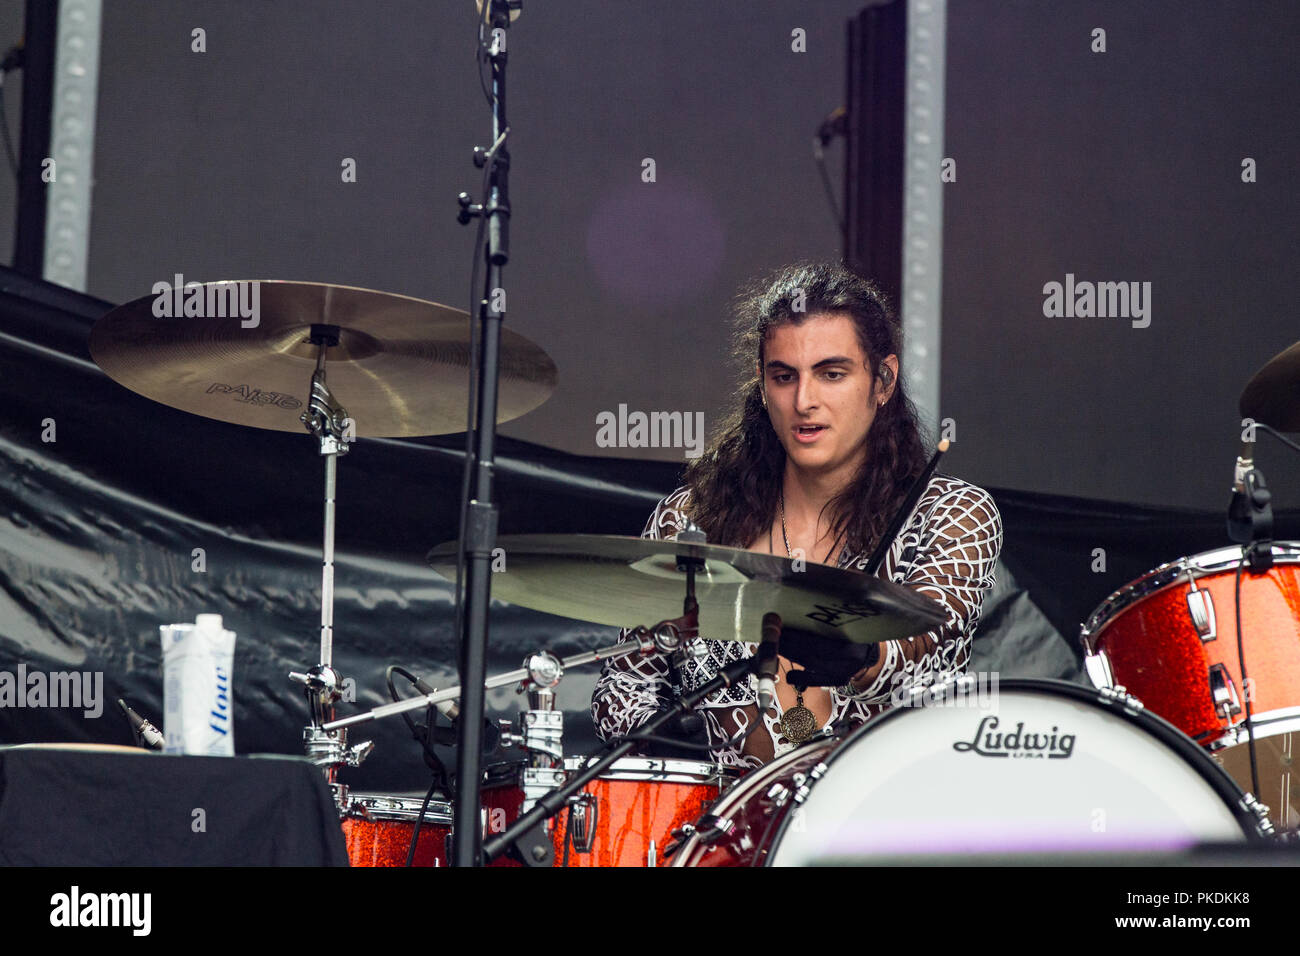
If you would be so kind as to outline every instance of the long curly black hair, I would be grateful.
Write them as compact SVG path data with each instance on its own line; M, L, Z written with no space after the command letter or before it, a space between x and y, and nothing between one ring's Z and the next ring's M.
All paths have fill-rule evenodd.
M882 360L892 354L902 359L902 329L877 286L836 263L802 263L783 268L741 293L736 311L735 357L741 369L741 382L733 404L704 454L687 467L684 480L691 490L690 518L714 543L744 548L768 530L775 519L787 456L762 403L762 380L759 372L764 360L764 346L772 328L787 323L799 324L813 314L836 313L851 317L872 376L881 375ZM915 408L906 395L901 366L893 397L878 411L868 434L868 454L861 469L844 490L828 503L835 539L843 540L845 554L858 554L874 547L905 497L911 481L925 469L926 455Z

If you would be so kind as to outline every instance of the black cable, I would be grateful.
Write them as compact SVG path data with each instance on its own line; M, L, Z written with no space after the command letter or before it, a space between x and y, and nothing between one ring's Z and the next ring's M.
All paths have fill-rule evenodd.
M448 794L452 793L450 777L443 762L431 748L430 741L432 726L426 727L423 734L405 711L400 714L407 725L413 738L420 744L425 757L425 761L434 776L417 820L408 851L406 866L411 866L415 854L421 825L434 792L439 791ZM390 665L385 672L385 678L391 698L395 703L403 699L397 692L392 679L394 673L399 673L414 685L418 679L413 673L398 665ZM435 712L431 706L429 719L432 725Z
M1260 801L1264 802L1264 796L1260 791L1257 765L1256 746L1253 730L1253 716L1251 704L1252 690L1245 667L1241 618L1241 578L1250 554L1256 549L1257 543L1253 542L1243 549L1242 556L1238 564L1235 579L1235 613L1238 662L1242 680L1246 711L1245 727L1250 764L1252 791Z
M1263 423L1257 422L1252 426L1271 435L1279 441L1296 451L1300 452L1300 445L1293 441L1287 438L1276 430Z
M412 866L423 821L437 784L436 780L430 787L426 794L418 816L416 822L405 865L407 868Z
M450 777L444 764L430 745L432 726L416 725L405 711L400 714L408 727L413 739L419 743L425 756L426 764L435 776L435 784L439 785L444 793L450 794ZM418 679L411 672L397 665L391 665L386 669L385 676L391 699L396 703L406 698L399 696L391 680L394 672L400 673L414 685ZM430 706L430 720L434 722L436 711Z
M397 692L392 679L394 673L400 673L414 685L416 679L411 672L397 665L390 665L385 672L385 678L390 696L393 702L398 702L403 699ZM399 714L407 725L413 736L418 738L417 726L406 711Z
M1244 658L1244 650L1241 619L1241 577L1249 556L1256 548L1258 543L1253 542L1243 549L1242 557L1238 565L1235 580L1235 613L1238 663L1241 674L1247 715L1244 724L1246 731L1253 792L1262 803L1265 799L1260 790L1258 774L1256 742L1253 731L1253 713L1251 705L1252 689L1249 683ZM1253 427L1263 431L1293 450L1300 452L1300 445L1289 439L1267 424L1255 422Z
M484 78L483 67L488 58L488 52L489 48L486 36L490 15L491 0L483 0L483 16L477 21L476 40L476 68L481 88L490 107L496 107L495 98Z
M847 230L846 223L840 212L840 206L835 196L826 166L824 156L824 151L819 138L815 136L813 140L813 149L814 157L832 213L838 229L843 247L847 245Z

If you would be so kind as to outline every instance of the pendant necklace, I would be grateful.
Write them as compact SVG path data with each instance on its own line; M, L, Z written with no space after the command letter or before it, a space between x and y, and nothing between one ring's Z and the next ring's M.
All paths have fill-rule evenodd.
M783 712L779 724L782 734L793 743L800 744L810 739L817 730L817 720L811 710L804 706L803 688L793 685L797 696L796 705ZM784 510L784 497L782 489L780 501L780 512L783 540L788 556L792 558L793 554L788 539ZM787 669L786 676L787 684L789 671Z

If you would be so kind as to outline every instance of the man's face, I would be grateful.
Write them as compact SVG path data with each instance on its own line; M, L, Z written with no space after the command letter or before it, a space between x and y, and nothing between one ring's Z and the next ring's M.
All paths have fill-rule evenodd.
M839 313L813 313L800 324L785 323L772 330L764 345L764 366L758 370L763 383L770 421L791 462L798 468L844 481L857 471L867 451L867 435L881 402L892 396L897 375L897 356L890 355L883 361L892 368L888 387L868 369L867 358L860 345L851 318Z

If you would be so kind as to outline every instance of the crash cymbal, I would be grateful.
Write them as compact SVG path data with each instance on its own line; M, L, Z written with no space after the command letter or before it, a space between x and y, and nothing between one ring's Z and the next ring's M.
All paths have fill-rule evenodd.
M780 613L784 626L864 644L919 635L948 621L942 605L907 588L855 571L715 545L611 536L579 535L519 535L498 537L496 544L503 549L504 566L491 576L492 597L539 611L610 626L651 625L680 615L687 576L677 569L677 555L705 561L696 575L696 594L700 607L700 636L711 639L758 642L764 613ZM440 575L455 580L458 543L452 540L430 551L429 562Z
M1282 431L1292 432L1300 431L1300 343L1296 343L1273 357L1250 380L1241 394L1239 406L1242 415Z
M329 284L264 280L203 284L201 304L188 305L199 293L186 290L179 297L168 290L121 305L97 321L90 335L90 352L97 365L120 384L146 397L184 411L231 423L306 434L299 416L305 409L319 349L308 340L313 323L339 327L339 344L327 349L326 372L329 389L355 423L356 437L406 437L460 432L465 430L468 392L470 320L466 312L407 296ZM556 367L544 351L519 334L502 329L497 422L509 421L543 404L555 387ZM243 298L222 297L233 291Z

